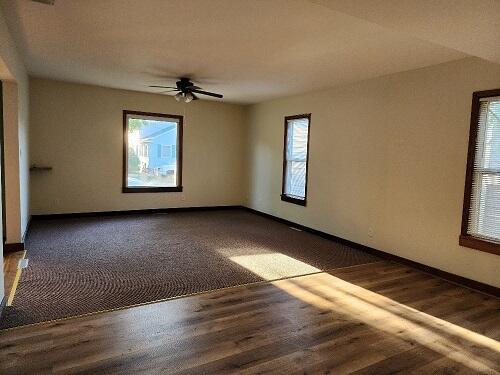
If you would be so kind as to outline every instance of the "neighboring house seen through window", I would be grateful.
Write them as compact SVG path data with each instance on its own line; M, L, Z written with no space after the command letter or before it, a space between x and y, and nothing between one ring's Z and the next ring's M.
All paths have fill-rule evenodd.
M140 144L135 148L134 149L139 149L138 155L144 157L148 157L149 155L149 145L147 144Z
M182 191L181 179L182 175L182 130L183 116L127 111L123 111L124 127L124 159L123 182L123 192L157 192Z
M462 224L462 230L460 238L460 245L500 255L500 89L473 93L469 145Z
M164 158L175 157L175 153L173 156L171 150L171 148L174 146L168 145L162 145L161 154L161 158Z
M311 114L285 117L284 141L283 170L282 193L281 200L305 206L307 194L307 175L309 148L309 131Z

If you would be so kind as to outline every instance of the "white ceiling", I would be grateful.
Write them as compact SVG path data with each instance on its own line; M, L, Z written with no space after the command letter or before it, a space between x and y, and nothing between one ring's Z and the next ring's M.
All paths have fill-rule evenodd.
M146 86L153 84L173 84L175 80L161 77L189 75L205 89L222 93L226 101L248 103L329 87L378 76L417 68L475 55L493 60L499 58L500 50L488 53L495 35L481 45L471 41L498 26L498 18L485 15L488 25L475 28L469 21L455 39L452 35L462 16L456 8L468 5L469 17L474 10L470 5L493 3L495 12L496 0L441 0L442 4L455 5L451 16L442 5L430 18L426 17L426 6L431 8L438 0L203 0L56 0L54 7L26 0L1 0L1 7L31 75L41 77L133 90L158 92ZM475 32L465 41L463 35L468 28ZM446 18L446 23L441 25L439 21Z
M330 9L343 12L416 37L494 62L500 63L500 0L494 0L339 0L310 0L311 2L322 5Z

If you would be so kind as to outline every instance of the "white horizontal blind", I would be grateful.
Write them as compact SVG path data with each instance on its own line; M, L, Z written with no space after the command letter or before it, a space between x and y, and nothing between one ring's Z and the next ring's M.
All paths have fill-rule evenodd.
M478 126L473 173L468 229L469 235L500 243L500 97L482 99L480 102Z
M305 199L306 178L308 137L309 127L309 119L306 117L302 118L287 120L286 159L284 194L291 197L299 199Z

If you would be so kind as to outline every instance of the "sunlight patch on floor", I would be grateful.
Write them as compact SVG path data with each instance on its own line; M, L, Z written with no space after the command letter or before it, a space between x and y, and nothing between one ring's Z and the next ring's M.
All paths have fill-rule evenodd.
M402 339L414 341L474 370L490 373L496 373L495 369L498 364L493 358L498 358L500 351L500 343L493 339L399 303L393 300L325 273L315 275L272 282L273 284L296 298L322 309L328 309L345 316L352 320L361 321L370 326Z
M283 254L279 253L265 253L263 254L240 255L228 257L230 260L247 269L266 280L271 280L314 273L321 272L321 270L308 264Z

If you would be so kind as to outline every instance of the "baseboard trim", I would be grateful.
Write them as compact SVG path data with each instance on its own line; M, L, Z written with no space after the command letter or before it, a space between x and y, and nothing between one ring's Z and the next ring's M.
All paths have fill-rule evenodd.
M150 209L125 210L111 211L82 212L70 213L46 214L32 215L32 220L44 220L51 219L72 218L89 217L112 216L144 214L153 214L162 213L181 212L204 211L227 210L243 209L245 207L238 205L229 205L227 206L206 206L184 207L158 208Z
M7 243L3 245L3 250L4 254L9 253L11 253L24 250L24 243Z
M470 279L454 274L411 260L380 250L345 239L328 233L305 226L267 213L250 208L244 207L247 211L276 221L322 237L369 253L377 256L381 258L405 265L461 286L497 297L500 297L500 288Z

